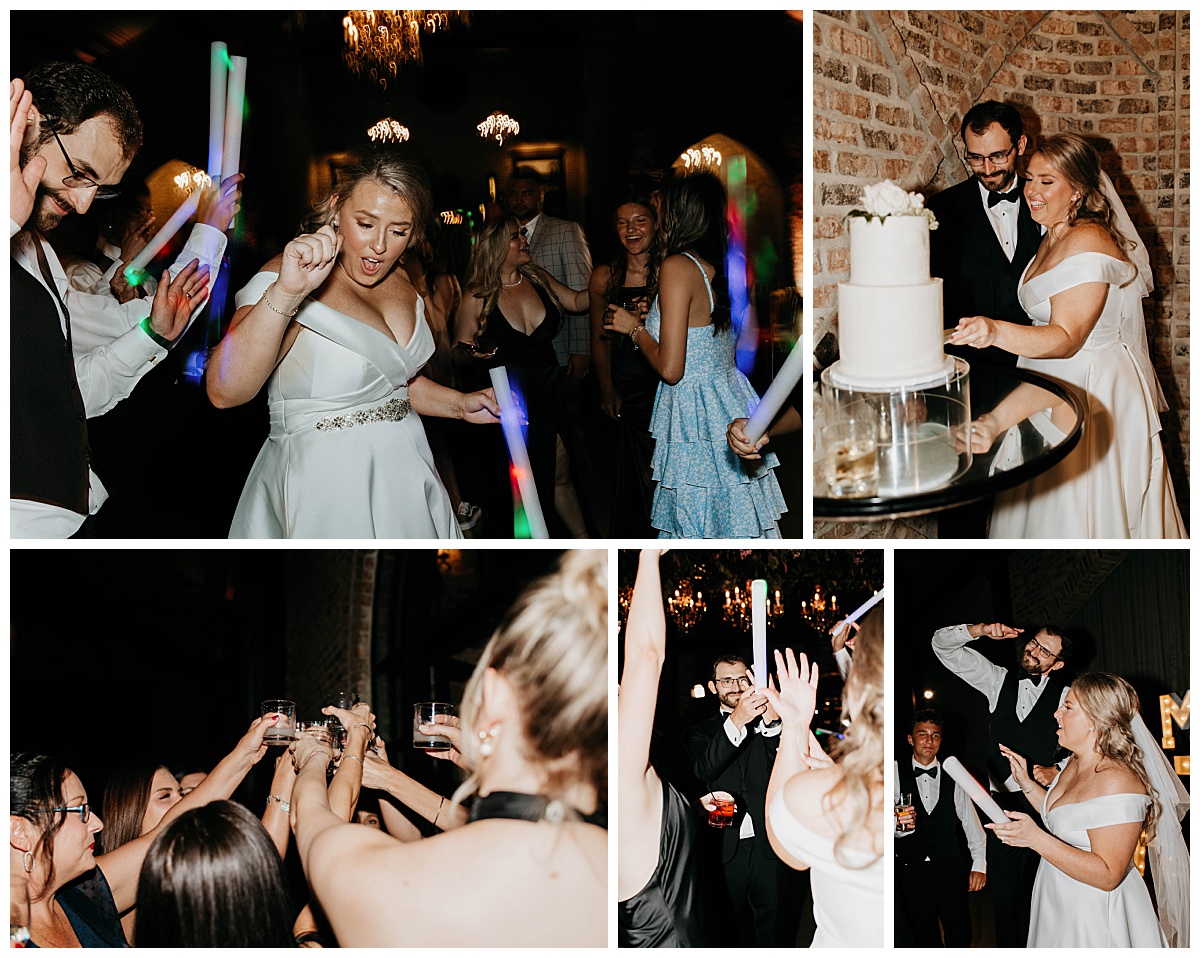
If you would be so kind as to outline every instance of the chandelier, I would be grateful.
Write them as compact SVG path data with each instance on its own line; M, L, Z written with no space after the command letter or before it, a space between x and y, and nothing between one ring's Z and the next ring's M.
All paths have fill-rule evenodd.
M347 66L357 77L368 77L386 89L389 78L395 79L401 66L408 60L422 61L421 34L447 30L454 22L469 23L470 11L364 10L350 10L343 19L344 37L347 49L344 55Z
M725 599L722 611L725 622L744 631L751 629L753 619L752 608L751 583L747 580L745 589L735 585L733 589L725 591ZM776 590L773 596L768 592L765 608L768 622L776 616L782 616L785 611L780 592Z
M721 152L715 148L705 145L698 148L690 148L679 155L684 164L686 171L694 171L706 168L716 168L721 166L723 159Z
M373 142L386 142L401 143L409 140L410 133L407 127L401 124L396 120L389 117L378 121L366 131Z
M476 127L483 139L494 137L502 147L505 138L517 135L520 131L520 124L508 114L498 111L495 111Z
M690 580L684 578L678 585L673 594L667 598L668 612L680 632L685 633L697 624L706 609L706 603L700 591L694 591Z
M822 632L827 631L834 621L840 618L836 595L826 596L820 585L815 584L812 599L801 602L801 616L815 629Z

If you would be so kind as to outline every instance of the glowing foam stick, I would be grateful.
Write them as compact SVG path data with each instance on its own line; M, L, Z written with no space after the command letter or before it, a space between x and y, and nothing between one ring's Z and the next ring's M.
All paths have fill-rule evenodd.
M221 169L227 108L226 83L228 72L228 59L227 48L224 42L216 41L211 44L210 53L210 135L207 171L214 182L219 183L222 175Z
M196 212L203 190L197 187L135 258L131 261L124 271L125 278L131 286L141 285L145 278L145 268L190 217Z
M942 762L942 766L946 773L958 784L962 787L967 794L994 824L1008 823L1009 819L1003 810L980 784L962 765L956 757L949 757Z
M751 584L753 665L756 688L766 688L769 669L767 661L766 640L767 617L766 610L767 584L764 579L754 579Z
M231 60L232 66L229 76L224 123L224 144L222 154L221 177L225 178L239 172L247 65L246 57L234 56Z
M853 612L844 620L842 624L857 622L862 615L863 615L884 598L885 590L881 589L876 593Z
M780 411L803 374L805 367L803 351L798 343L792 350L746 425L744 431L750 443L756 443Z
M513 398L506 367L499 366L489 370L497 402L501 411L501 424L518 485L521 498L533 538L549 538L548 530L538 497L517 408Z

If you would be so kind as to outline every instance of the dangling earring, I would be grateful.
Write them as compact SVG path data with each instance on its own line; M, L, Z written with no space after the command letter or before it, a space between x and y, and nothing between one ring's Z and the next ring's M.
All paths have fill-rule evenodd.
M24 871L28 874L32 873L34 865L34 854L30 851L26 851L22 857Z
M487 730L480 730L478 734L481 740L480 749L480 753L482 757L486 758L492 755L495 749L495 744L494 740L497 733L496 729L494 728Z

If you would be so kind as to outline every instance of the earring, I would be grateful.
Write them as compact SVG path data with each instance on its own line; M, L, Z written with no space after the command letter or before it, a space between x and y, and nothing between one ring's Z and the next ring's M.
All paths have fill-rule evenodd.
M485 758L490 756L494 753L495 747L494 739L497 733L495 728L488 730L482 730L478 733L481 740L480 749L480 754Z
M27 873L32 873L34 865L34 856L32 851L26 851L22 857L24 871Z

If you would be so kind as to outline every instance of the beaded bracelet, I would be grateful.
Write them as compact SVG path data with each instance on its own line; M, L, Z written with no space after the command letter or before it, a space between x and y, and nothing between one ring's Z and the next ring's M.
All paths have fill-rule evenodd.
M295 307L290 313L281 310L274 306L269 299L264 291L261 300L273 311L282 316L290 318L294 317L297 315L299 307Z

